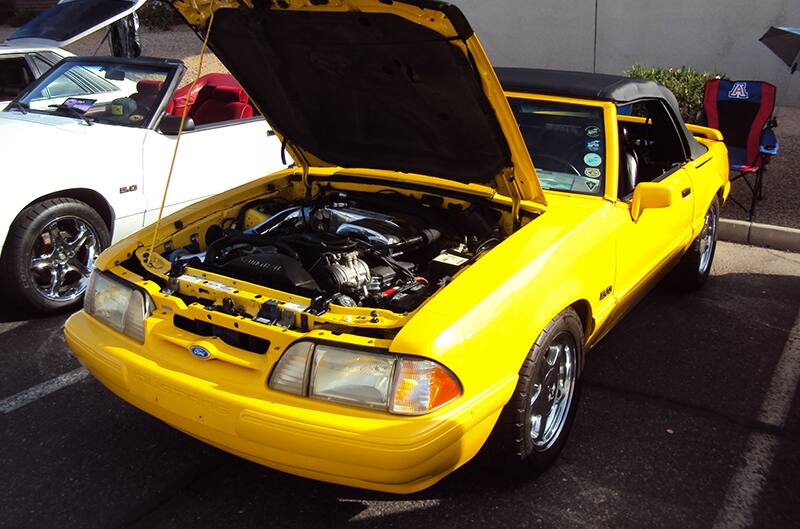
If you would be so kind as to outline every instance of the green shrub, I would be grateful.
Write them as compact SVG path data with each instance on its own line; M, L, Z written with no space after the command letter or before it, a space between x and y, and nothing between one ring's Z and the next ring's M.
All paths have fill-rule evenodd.
M672 91L676 97L684 120L688 123L697 123L701 118L703 107L703 94L706 81L710 79L721 78L727 78L724 74L717 72L701 72L685 66L677 68L661 68L645 66L636 64L625 72L626 76L646 79L655 81Z
M179 24L181 20L175 12L172 7L158 0L150 0L137 11L140 23L143 27L152 30L159 30L163 31L168 30Z

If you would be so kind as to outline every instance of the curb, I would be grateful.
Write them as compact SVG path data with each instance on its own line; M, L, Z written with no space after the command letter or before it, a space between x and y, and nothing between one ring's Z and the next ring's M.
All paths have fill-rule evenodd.
M755 223L746 221L726 219L720 219L719 224L718 238L725 241L794 252L800 252L800 230L791 228Z

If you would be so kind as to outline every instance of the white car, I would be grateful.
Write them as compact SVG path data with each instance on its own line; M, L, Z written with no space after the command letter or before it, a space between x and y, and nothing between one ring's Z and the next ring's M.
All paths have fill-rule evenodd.
M0 44L0 108L18 95L33 81L37 79L63 58L74 55L63 48L131 14L144 4L146 0L121 0L109 1L83 0L61 0L58 4L40 14L18 29L4 42Z
M282 146L250 102L246 93L230 75L212 74L202 77L190 94L190 84L178 89L185 67L181 61L164 59L123 59L112 57L67 57L29 87L0 113L0 156L5 183L0 212L0 236L3 242L1 261L5 286L38 310L51 311L77 304L85 289L95 256L111 243L155 221L159 211L183 109L190 106L166 202L165 215L195 201L278 170L282 165Z

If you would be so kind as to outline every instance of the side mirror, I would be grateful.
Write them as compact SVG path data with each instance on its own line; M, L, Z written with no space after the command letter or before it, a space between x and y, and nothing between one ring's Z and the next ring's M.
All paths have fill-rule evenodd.
M179 131L181 120L181 116L165 115L161 119L158 128L160 132L166 135L173 136L177 135ZM195 129L195 125L192 119L187 117L184 124L183 132L188 132Z
M668 207L672 205L672 193L669 187L659 183L649 182L642 182L637 184L634 190L631 205L631 216L634 222L637 222L644 210L649 209Z

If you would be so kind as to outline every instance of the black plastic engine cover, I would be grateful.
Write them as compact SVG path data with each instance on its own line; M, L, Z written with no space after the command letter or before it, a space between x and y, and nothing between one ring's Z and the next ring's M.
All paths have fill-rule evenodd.
M321 293L319 286L312 276L306 271L301 263L293 258L279 253L273 248L267 247L258 252L234 258L219 267L226 275L243 279L254 283L272 288L294 291L301 290L312 293Z

